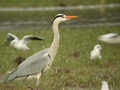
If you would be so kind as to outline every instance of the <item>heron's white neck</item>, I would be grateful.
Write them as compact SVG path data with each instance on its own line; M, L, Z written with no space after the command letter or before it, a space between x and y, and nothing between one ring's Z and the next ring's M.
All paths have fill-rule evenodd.
M59 34L58 27L59 23L57 22L53 22L53 26L52 27L54 35L54 38L52 43L50 47L50 51L49 54L51 55L52 61L55 57L57 52L57 50L59 47Z

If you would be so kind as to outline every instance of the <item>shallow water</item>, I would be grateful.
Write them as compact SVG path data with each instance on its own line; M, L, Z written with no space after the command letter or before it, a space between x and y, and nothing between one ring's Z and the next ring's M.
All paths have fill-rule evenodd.
M75 28L84 27L89 27L106 26L120 26L120 5L116 4L110 4L112 5L103 6L105 7L104 9L100 6L99 5L91 6L86 6L68 7L65 8L61 7L55 9L55 8L21 8L1 8L0 11L0 30L5 30L22 29L32 28L34 29L36 28L49 27L51 24L53 16L57 14L58 13L64 13L68 15L75 15L79 16L79 18L74 20L71 20L67 22L63 23L63 25L61 26L68 27L77 27Z
M0 11L49 11L62 10L62 9L67 10L78 10L91 9L95 9L103 7L106 8L115 8L120 7L120 4L109 4L105 5L104 6L102 5L86 5L74 6L70 6L62 7L58 6L52 7L44 7L30 8L0 8Z

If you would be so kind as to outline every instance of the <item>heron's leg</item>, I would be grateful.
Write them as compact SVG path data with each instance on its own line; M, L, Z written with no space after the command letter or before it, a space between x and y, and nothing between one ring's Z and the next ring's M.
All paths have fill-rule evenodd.
M39 84L39 81L41 74L42 73L38 73L37 76L36 86L40 85Z
M92 60L96 57L91 56L90 55L90 60Z
M99 55L99 59L102 59L102 57L103 56Z

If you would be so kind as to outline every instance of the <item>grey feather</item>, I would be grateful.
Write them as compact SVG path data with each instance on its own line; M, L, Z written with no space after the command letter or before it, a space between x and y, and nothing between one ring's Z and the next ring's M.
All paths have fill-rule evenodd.
M22 63L18 66L16 70L11 73L8 77L7 81L10 81L15 79L16 78L26 76L32 75L40 72L44 71L45 67L49 64L50 58L48 55L44 55L48 53L49 48L48 48L46 49L45 49L36 53L33 55L29 57Z

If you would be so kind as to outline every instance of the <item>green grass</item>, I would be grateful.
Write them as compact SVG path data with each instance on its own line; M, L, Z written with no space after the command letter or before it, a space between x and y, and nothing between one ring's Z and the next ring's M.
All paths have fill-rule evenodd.
M120 59L120 45L114 45L106 44L97 40L97 38L99 35L111 32L115 32L120 34L120 28L119 26L117 27L107 27L87 28L61 28L60 33L61 34L60 47L59 49L56 57L51 68L46 72L45 72L41 78L39 87L37 87L41 90L82 90L79 88L84 88L84 90L100 90L101 84L101 80L105 80L108 81L109 85L115 90L119 90L120 88ZM14 61L17 56L18 56L20 52L10 47L4 45L3 42L6 36L9 31L2 31L4 32L0 32L0 76L4 75L7 71L12 69L12 68L16 67L16 65ZM43 49L49 47L52 41L53 34L52 33L51 29L47 30L43 28L39 30L27 30L23 32L15 31L10 31L10 32L15 34L20 37L21 37L27 34L38 35L42 37L46 37L44 41L34 41L28 46L32 49L30 49L25 56L26 57L27 57L38 51ZM31 87L35 90L35 82L34 80L30 81L25 81L25 82L22 80L18 81L14 81L9 83L3 84L0 85L0 90L29 90L31 89L27 87ZM100 43L103 47L102 53L103 59L99 60L90 61L89 56L90 51L93 49L94 45ZM57 68L58 72L55 72ZM78 55L73 55L76 53Z
M99 0L86 0L88 1L82 0L71 0L73 1L65 0L0 0L0 7L33 7L48 6L68 6L83 5L91 5L100 4L101 1ZM120 1L118 0L104 0L105 4L116 3L120 3Z

